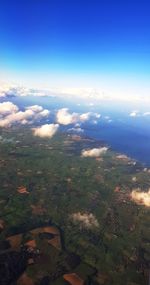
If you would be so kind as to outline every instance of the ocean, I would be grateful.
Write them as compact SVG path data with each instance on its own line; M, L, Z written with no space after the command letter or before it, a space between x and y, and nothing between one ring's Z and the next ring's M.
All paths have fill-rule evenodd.
M113 104L106 102L94 105L88 102L82 101L79 104L77 101L67 100L55 97L38 97L29 96L25 97L17 97L11 98L12 102L20 106L20 108L24 108L26 106L37 104L42 106L52 111L53 119L51 117L49 122L53 122L55 113L58 109L67 107L72 112L77 112L81 113L90 112L96 112L101 114L101 118L94 123L90 121L80 125L84 132L82 134L86 136L91 137L95 139L102 140L114 150L121 153L125 154L136 160L137 160L146 166L150 167L150 116L143 116L142 113L136 116L137 117L132 117L129 115L133 107L128 105L122 106L119 104ZM71 125L64 128L67 129L71 128Z

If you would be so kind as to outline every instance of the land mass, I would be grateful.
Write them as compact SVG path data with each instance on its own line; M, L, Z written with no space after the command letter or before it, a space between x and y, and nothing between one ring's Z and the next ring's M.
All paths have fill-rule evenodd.
M149 224L150 220L148 195L150 186L150 169L144 168L141 164L122 154L117 153L100 141L65 133L59 133L50 139L34 137L28 128L13 127L12 129L0 129L0 183L1 187L0 196L0 274L1 284L33 285L52 284L57 285L104 284L133 285L148 284L150 252L149 239L150 235ZM93 149L97 149L96 153Z

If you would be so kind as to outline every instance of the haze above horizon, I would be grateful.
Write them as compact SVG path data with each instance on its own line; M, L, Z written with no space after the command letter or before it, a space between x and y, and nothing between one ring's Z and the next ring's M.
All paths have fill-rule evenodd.
M49 88L96 88L109 94L121 96L149 96L150 86L149 80L150 70L150 19L149 15L150 9L150 4L147 0L141 1L116 1L64 1L57 0L53 1L30 0L14 1L5 0L1 1L0 8L0 59L1 63L0 72L1 81L12 82L26 85L30 87Z

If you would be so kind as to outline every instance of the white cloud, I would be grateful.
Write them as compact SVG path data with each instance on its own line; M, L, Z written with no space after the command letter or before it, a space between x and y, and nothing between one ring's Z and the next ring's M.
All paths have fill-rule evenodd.
M24 111L19 111L15 113L13 113L0 120L0 126L5 127L10 126L15 123L19 123L24 124L28 122L28 120L31 120L32 119L34 115L33 111L29 110L25 110L27 111L22 112Z
M84 227L89 229L95 227L99 227L99 225L98 221L95 216L91 213L84 213L79 212L72 214L71 217L74 223L75 221L75 223L78 222Z
M31 110L35 112L39 112L43 111L43 107L38 105L34 105L32 106L26 107L26 109Z
M142 113L136 110L134 111L132 111L129 116L132 117L138 117L136 116L141 117L144 116L142 117L150 116L150 112L149 111Z
M54 97L55 95L56 90L46 90L34 88L28 88L23 86L19 86L14 84L8 85L10 84L1 84L0 87L0 97L8 97L21 96L19 97L28 96L34 96L41 97L45 96Z
M75 126L76 128L80 128L81 126L81 124L80 123L76 123Z
M83 133L85 131L83 129L79 127L74 127L76 128L72 128L68 129L68 132L74 132L79 133Z
M101 114L97 113L95 113L95 118L99 119L101 116Z
M41 120L43 118L48 117L49 113L50 113L49 111L45 109L45 110L40 106L36 105L27 107L25 110L26 111L20 111L18 107L11 102L3 102L5 103L0 103L0 127L8 127L14 124L18 123L22 124L26 124L33 123L33 122Z
M92 119L96 119L94 118L99 119L100 119L101 115L102 114L91 112L86 112L88 113L84 113L79 116L80 121L83 122L87 121L91 119L94 121L96 121Z
M3 98L7 97L8 92L10 88L7 84L3 84L1 85L0 86L0 97L5 97Z
M9 102L6 102L0 103L0 116L2 116L17 112L18 111L18 107L14 104L13 103L8 101Z
M79 120L82 122L84 122L90 119L91 115L91 112L87 112L89 113L84 113L79 116Z
M132 111L129 115L131 117L136 117L138 115L139 111L135 110L136 111Z
M96 148L85 150L83 150L81 154L83 158L84 157L98 157L106 153L108 149L107 147L99 147L101 148Z
M74 101L74 98L86 100L87 104L91 106L92 106L98 103L96 102L107 101L112 101L112 100L117 102L119 101L130 102L145 102L149 103L150 101L150 97L146 87L145 88L143 92L143 87L142 85L142 90L137 87L129 86L121 90L122 87L118 87L114 88L114 81L113 81L112 85L113 86L108 88L108 82L103 85L107 84L101 88L97 87L96 89L90 88L82 88L84 87L78 88L72 88L74 87L66 88L65 87L59 88L49 88L45 90L43 87L39 89L35 88L27 88L23 86L20 86L12 84L3 84L1 81L0 90L0 97L19 96L44 96L53 97L58 96L56 97L72 98ZM39 86L38 82L37 81L37 86ZM121 82L121 86L123 86L122 84ZM117 83L118 85L118 80Z
M150 114L150 112L146 112L142 114L144 115L142 116L149 116Z
M56 116L57 118L57 122L63 125L67 125L75 123L77 123L77 122L79 119L79 115L76 113L69 113L69 112L68 108L63 108L59 110L58 111Z
M91 118L95 118L99 119L101 116L100 114L96 113L89 112L81 114L73 112L74 113L70 113L68 108L63 108L59 110L58 111L56 117L57 118L57 122L64 125L75 124L79 123L83 123L91 119Z
M134 189L131 194L131 197L133 201L140 205L143 205L147 207L150 207L150 188L148 192L140 192L141 189L137 188L139 189Z
M50 113L50 111L46 109L44 110L39 113L40 117L48 117Z
M57 124L46 124L39 127L31 129L33 130L33 132L34 136L38 136L42 138L46 137L48 138L52 138L50 137L54 136L57 131L59 127L59 125Z
M50 113L50 111L46 109L43 109L43 107L38 105L32 105L34 106L30 106L25 109L30 110L32 110L35 114L37 119L38 118L47 117Z

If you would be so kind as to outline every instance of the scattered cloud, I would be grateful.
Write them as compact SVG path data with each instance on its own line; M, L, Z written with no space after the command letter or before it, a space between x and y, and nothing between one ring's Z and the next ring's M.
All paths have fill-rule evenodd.
M56 116L57 120L57 121L59 124L66 125L78 123L76 122L79 120L79 116L78 113L69 113L69 112L68 108L63 108L59 110L58 111Z
M99 119L101 116L102 115L98 113L94 113L95 117L95 118Z
M150 112L146 112L142 114L144 115L142 116L150 116Z
M86 150L82 150L82 154L81 152L82 157L98 157L106 153L108 149L107 147L101 147L99 148L95 148Z
M134 117L138 116L139 111L135 110L136 111L132 111L129 115L130 117Z
M83 133L85 131L83 129L79 127L74 127L76 128L72 128L68 129L68 132L72 132L75 133L73 132L79 133Z
M134 202L140 205L143 205L147 207L150 207L150 188L148 192L140 192L141 189L139 187L138 189L134 189L131 194L131 197Z
M150 116L150 112L148 111L143 113L136 110L134 111L133 111L128 115L131 117L138 117L136 116L141 117L144 116L142 117Z
M32 105L34 106L30 106L25 109L30 110L31 110L35 112L39 112L43 111L43 107L42 107L38 105Z
M109 120L111 118L108 116L104 116L104 119Z
M0 116L3 116L8 115L12 113L16 113L19 109L16 105L11 102L7 101L9 102L6 102L0 103Z
M43 125L39 127L37 127L32 129L34 136L38 136L42 138L50 138L54 136L57 131L59 127L59 125L57 124L47 124Z
M96 113L89 112L81 114L73 112L74 113L70 113L68 108L63 108L59 110L58 111L56 115L56 118L58 123L64 125L75 124L79 123L83 123L93 118L95 118L99 119L101 116L100 114Z
M51 113L49 111L40 106L36 105L26 107L24 111L19 110L18 106L14 104L11 102L2 102L4 103L0 103L0 127L9 127L13 125L14 124L31 124L31 123L39 121L44 118L49 117L47 116Z
M93 120L92 122L95 126L96 124L97 126L98 122L97 120Z
M93 228L97 227L95 228L99 227L99 225L98 221L95 216L91 213L84 213L78 212L73 214L72 213L71 217L74 223L78 223L79 221L80 225L81 225L86 228L89 229Z
M89 120L91 116L91 112L87 112L89 113L84 113L79 116L79 120L82 122L88 121Z

